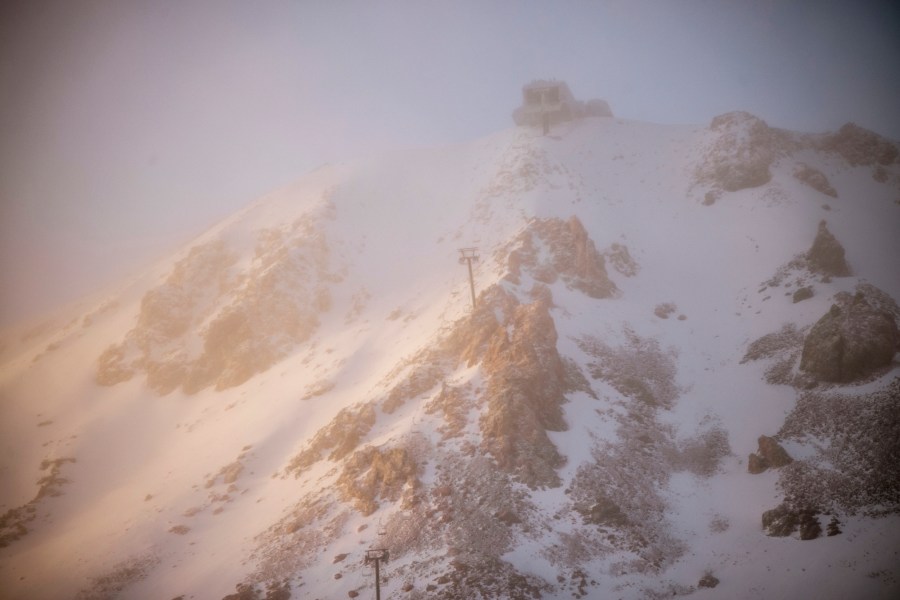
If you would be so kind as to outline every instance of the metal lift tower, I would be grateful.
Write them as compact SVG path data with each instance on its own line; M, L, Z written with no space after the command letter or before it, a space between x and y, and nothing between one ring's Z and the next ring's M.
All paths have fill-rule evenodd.
M479 260L478 249L474 247L459 248L460 255L459 262L461 264L466 263L468 266L468 272L470 281L471 297L473 309L475 308L476 302L473 273L472 266L472 262L476 262Z

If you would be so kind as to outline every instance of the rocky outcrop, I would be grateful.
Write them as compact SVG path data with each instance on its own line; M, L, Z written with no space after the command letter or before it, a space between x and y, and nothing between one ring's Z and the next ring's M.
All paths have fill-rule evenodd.
M829 230L826 221L822 220L819 224L817 234L811 247L806 256L811 271L827 276L841 277L850 275L851 271L845 259L845 249Z
M371 403L367 403L343 408L328 425L319 430L302 451L292 458L285 471L299 477L304 471L323 458L329 449L328 459L335 461L342 459L354 451L375 423L376 419L376 413Z
M748 473L755 474L761 473L770 468L778 468L790 464L793 460L780 444L774 438L763 435L759 437L757 453L750 453L748 461Z
M547 431L562 431L568 429L561 413L567 387L565 367L556 349L557 333L549 311L551 300L548 294L539 295L533 303L516 306L508 322L497 328L491 338L483 362L483 368L487 381L486 393L487 409L481 418L482 449L493 456L499 467L530 487L555 487L561 482L555 470L564 464L565 460L547 435Z
M900 332L894 315L880 306L876 294L871 301L868 292L870 287L861 289L853 296L845 295L839 296L828 312L811 329L805 340L801 356L800 369L822 381L836 383L847 383L863 379L890 365L900 343Z
M819 170L806 164L801 163L794 168L793 175L795 178L823 194L835 198L837 197L837 192L831 185L826 176Z
M804 286L797 289L792 295L792 302L795 304L811 298L815 295L812 287L808 286Z
M345 463L337 484L344 501L352 501L355 507L365 516L372 514L379 507L379 500L397 501L405 494L405 504L410 505L414 500L415 491L421 486L418 477L419 467L408 450L404 448L384 448L367 447L354 453Z
M314 219L300 220L285 229L258 230L255 256L248 266L239 266L238 257L223 237L195 247L177 263L165 281L144 295L135 327L127 333L124 340L107 348L99 357L95 380L99 385L114 385L145 372L148 386L160 394L167 394L179 388L189 395L211 386L219 390L238 386L285 357L295 345L309 338L318 326L320 314L330 307L329 283L337 278L328 272L329 249Z
M551 284L560 279L568 286L595 298L609 298L617 295L618 290L607 274L603 255L598 251L580 220L574 216L566 221L559 219L534 219L523 233L517 237L508 253L508 280L517 284L521 283L523 273L527 273L537 282Z
M870 165L889 165L897 161L899 153L897 146L885 138L871 131L852 123L846 123L835 133L824 136L819 145L821 149L841 155L851 166Z
M709 184L715 189L731 192L763 185L771 180L770 167L775 158L779 140L779 134L767 126L766 122L749 113L738 111L716 116L710 124L710 130L716 134L716 139L709 148L702 162L697 169L696 176L699 182Z

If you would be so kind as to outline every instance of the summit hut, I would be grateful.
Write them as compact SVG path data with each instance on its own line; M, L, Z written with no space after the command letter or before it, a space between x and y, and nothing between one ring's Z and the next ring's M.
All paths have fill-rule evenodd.
M561 81L551 80L535 80L522 87L522 105L513 110L513 118L515 123L520 126L541 126L545 134L549 132L550 127L561 122L589 116L612 117L612 113L607 103L603 100L591 100L586 104L575 99L567 84Z

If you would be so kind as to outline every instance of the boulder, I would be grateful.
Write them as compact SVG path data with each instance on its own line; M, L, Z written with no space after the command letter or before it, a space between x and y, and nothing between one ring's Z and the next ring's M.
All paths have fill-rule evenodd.
M771 180L770 166L774 160L779 136L761 119L749 113L738 111L717 116L712 121L709 128L716 136L696 174L699 181L711 184L715 189L730 192L762 186ZM705 203L711 204L715 199L708 196Z
M807 253L807 259L811 270L826 276L841 277L850 275L851 271L845 259L845 249L829 230L824 220L819 223L817 235L810 249Z
M770 468L778 468L793 462L793 460L780 444L774 438L763 435L758 438L758 449L757 453L751 453L748 462L748 471L752 474L758 474Z
M813 297L814 293L812 288L808 286L803 287L799 288L794 292L792 297L793 303L797 303L808 299Z
M831 185L826 176L819 170L806 164L801 163L796 166L793 172L795 178L816 190L830 197L837 198L837 192Z
M864 379L891 363L900 343L900 331L893 315L868 298L864 291L858 291L852 300L835 303L831 308L811 329L805 340L801 356L800 369L823 381L835 383L847 383Z

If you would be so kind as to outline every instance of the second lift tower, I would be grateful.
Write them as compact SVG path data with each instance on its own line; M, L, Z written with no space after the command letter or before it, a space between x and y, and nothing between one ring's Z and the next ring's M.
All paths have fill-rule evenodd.
M479 261L478 249L475 247L459 248L460 255L459 262L461 264L466 263L468 266L468 272L470 281L471 297L473 309L475 308L476 302L473 273L472 267L472 263Z

